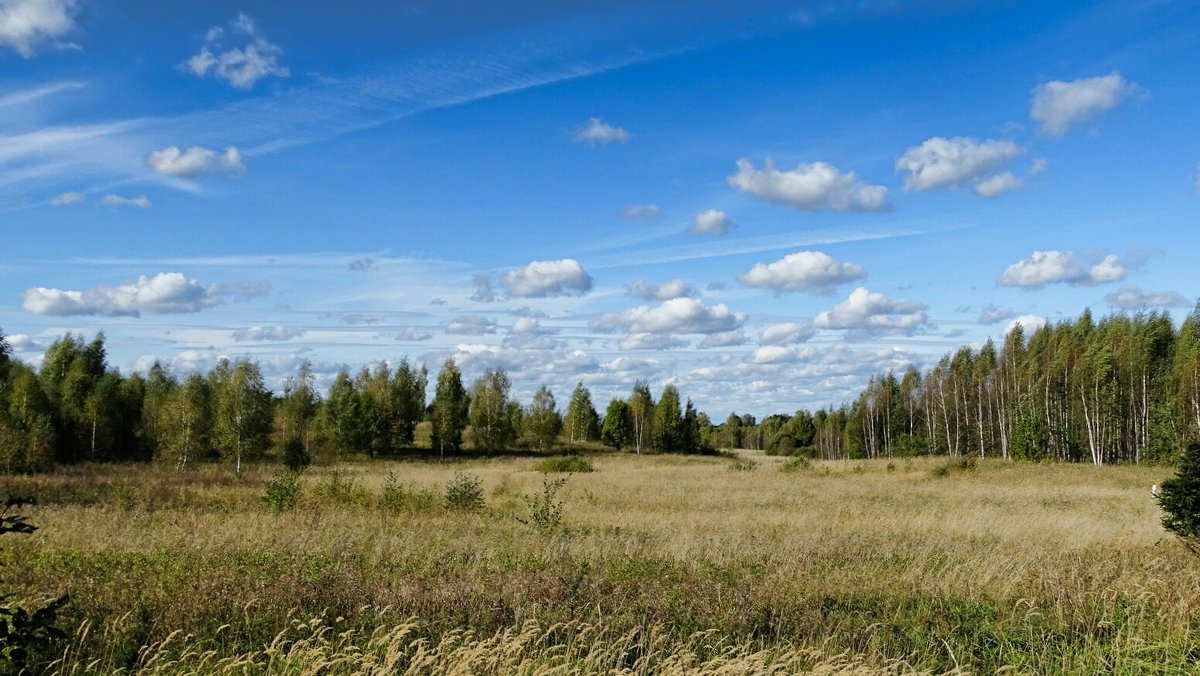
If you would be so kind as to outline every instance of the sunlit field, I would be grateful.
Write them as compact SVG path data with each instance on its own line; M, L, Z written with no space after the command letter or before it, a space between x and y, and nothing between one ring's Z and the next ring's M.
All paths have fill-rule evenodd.
M871 673L916 671L990 673L1006 667L1021 673L1192 673L1200 652L1200 561L1164 531L1149 486L1174 473L1171 469L922 459L805 463L744 452L738 457L588 455L595 472L543 475L534 456L448 462L376 461L311 467L302 475L296 507L277 511L263 501L275 467L254 466L239 479L225 466L185 472L145 465L72 467L55 474L3 480L7 493L37 495L40 504L24 510L42 530L4 539L5 575L22 597L43 598L68 590L73 598L60 622L72 637L43 656L58 670L77 673L150 672L428 673L765 672ZM485 506L477 510L449 508L444 493L455 477L481 480Z

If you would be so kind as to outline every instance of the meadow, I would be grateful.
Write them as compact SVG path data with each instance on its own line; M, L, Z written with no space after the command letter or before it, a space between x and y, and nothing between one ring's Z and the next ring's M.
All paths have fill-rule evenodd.
M35 495L40 503L23 510L42 529L2 540L5 580L23 599L72 594L59 622L71 636L42 654L52 671L71 673L598 673L1144 673L1193 673L1200 658L1200 560L1164 531L1149 487L1174 473L1168 468L938 459L804 462L743 451L739 456L640 456L602 452L585 456L595 472L549 473L538 457L500 457L450 461L375 460L309 467L299 479L296 505L263 502L277 467L253 464L241 477L215 464L184 472L146 464L74 466L50 474L2 479L0 489L11 495ZM446 485L482 490L483 507L446 505Z

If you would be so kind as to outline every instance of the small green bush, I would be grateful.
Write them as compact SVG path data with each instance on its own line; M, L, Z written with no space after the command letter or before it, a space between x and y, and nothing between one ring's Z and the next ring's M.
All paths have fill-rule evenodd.
M425 511L435 508L437 501L437 496L432 490L424 489L419 489L412 484L401 483L393 471L389 473L383 485L379 505L384 509L392 511Z
M810 469L811 463L808 458L801 456L793 456L781 464L779 470L786 473L792 473Z
M369 496L365 488L343 471L335 468L317 485L316 490L319 497L326 501L338 504L363 504L369 502Z
M530 515L528 519L517 519L523 523L531 526L544 533L550 533L560 528L562 524L562 516L563 502L557 499L557 494L567 482L567 478L562 478L551 481L548 477L543 477L543 493L539 496L525 496L525 501L530 510Z
M448 509L466 511L475 511L484 508L485 502L482 481L478 476L458 473L447 483L445 494L445 504Z
M758 468L759 463L753 460L739 457L728 466L731 471L740 471L744 472L753 471Z
M540 472L545 473L587 473L596 471L594 467L586 458L578 456L553 456L544 459L537 463L535 469Z
M294 509L298 501L300 493L299 473L291 470L276 471L268 482L263 500L269 509L278 512Z

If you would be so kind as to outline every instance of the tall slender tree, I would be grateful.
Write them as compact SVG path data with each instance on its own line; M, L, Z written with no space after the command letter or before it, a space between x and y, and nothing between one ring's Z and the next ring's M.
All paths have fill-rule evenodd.
M434 398L431 405L432 439L433 446L443 458L446 451L456 451L461 448L463 431L467 422L467 415L470 402L462 383L460 370L453 359L447 359L439 373Z

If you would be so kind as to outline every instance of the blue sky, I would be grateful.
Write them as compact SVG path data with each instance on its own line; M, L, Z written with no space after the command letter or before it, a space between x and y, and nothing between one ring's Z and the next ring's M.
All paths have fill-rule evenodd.
M308 358L326 380L338 369L409 357L436 369L452 355L471 379L493 365L507 368L523 401L543 382L563 398L582 380L601 404L646 378L656 390L671 381L715 418L819 407L853 398L872 372L927 364L959 345L1001 338L1015 320L1029 326L1092 312L1167 309L1180 319L1200 295L1194 271L1200 192L1200 7L1191 2L612 2L434 3L110 2L98 0L0 0L0 324L20 358L37 365L46 346L64 332L107 333L110 363L129 373L160 359L181 376L226 357L255 357L275 384Z

